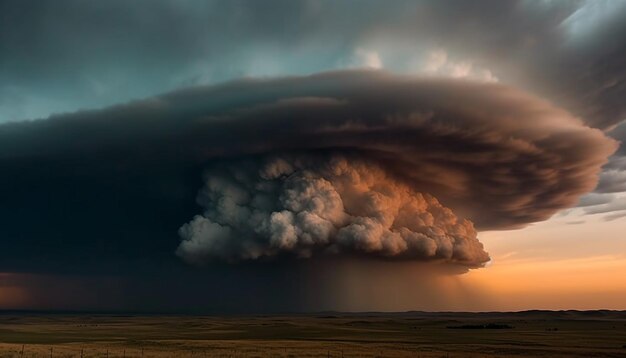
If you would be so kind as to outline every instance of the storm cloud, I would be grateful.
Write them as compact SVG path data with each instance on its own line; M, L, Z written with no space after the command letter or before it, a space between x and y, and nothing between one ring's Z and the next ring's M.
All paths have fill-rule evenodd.
M74 0L25 2L17 0L1 0L0 8L0 121L45 117L52 113L99 107L153 95L192 84L215 83L244 76L270 76L304 74L353 66L378 66L398 72L413 73L428 69L430 53L444 53L450 65L441 68L461 69L460 73L477 71L544 97L582 118L586 123L599 128L610 128L626 118L626 75L623 64L626 60L626 25L623 20L626 9L624 2L605 0L570 1L484 0L460 3L453 0L425 1L400 0L384 5L374 0L265 1L221 0L206 2L160 0L110 1L94 4Z
M163 220L171 227L179 227L183 240L177 254L194 263L217 257L229 260L273 255L278 249L304 256L320 251L416 259L437 259L476 266L488 259L473 229L510 229L546 219L559 210L576 204L580 196L594 189L600 169L617 147L617 143L560 108L531 95L501 84L397 75L382 71L337 71L301 77L245 79L214 86L195 87L104 109L54 116L46 120L5 124L0 127L0 168L4 174L0 194L5 201L19 207L27 192L31 201L46 197L46 185L62 186L83 203L97 196L89 216L111 220L120 214L135 222L136 237L156 224L142 217L141 208L150 213L178 205L186 210ZM66 240L89 241L89 232L67 230L56 240ZM175 223L170 221L192 210L194 194L202 187L196 199L205 211ZM64 218L85 215L79 207L68 205ZM75 178L87 178L90 185L67 188ZM110 238L112 247L122 250L129 240ZM173 252L179 242L173 229L172 240L163 245ZM3 223L14 236L12 219ZM114 197L102 196L102 187ZM345 185L348 177L355 189ZM151 245L148 237L141 245Z
M197 216L179 229L183 241L176 252L190 263L201 264L215 258L233 261L273 257L288 252L300 257L310 257L321 252L332 255L348 253L398 259L435 260L454 262L470 266L480 266L489 259L471 222L458 219L451 210L443 206L432 196L423 194L387 176L382 168L359 158L330 155L323 159L290 155L286 157L267 158L261 165L253 162L235 163L229 162L226 168L210 168L205 174L205 186L200 192L198 201L205 209L203 216Z

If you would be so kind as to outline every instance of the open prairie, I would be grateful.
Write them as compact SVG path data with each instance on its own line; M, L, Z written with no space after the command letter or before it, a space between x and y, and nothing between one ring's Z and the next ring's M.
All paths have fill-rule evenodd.
M515 356L538 357L626 357L626 312L604 311L565 311L559 312L529 311L516 313L425 313L421 312L356 314L330 313L311 315L235 316L112 315L90 314L40 314L6 313L0 315L0 357L251 357L502 357Z

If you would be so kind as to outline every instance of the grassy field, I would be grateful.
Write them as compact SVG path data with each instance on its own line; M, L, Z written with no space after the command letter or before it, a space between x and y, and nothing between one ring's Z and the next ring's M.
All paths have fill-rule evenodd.
M458 313L330 314L286 316L136 316L114 315L43 315L6 313L0 314L0 357L271 357L501 357L516 356L539 357L626 357L626 312L595 311L591 312L552 312L530 311L518 313L482 313L478 314Z

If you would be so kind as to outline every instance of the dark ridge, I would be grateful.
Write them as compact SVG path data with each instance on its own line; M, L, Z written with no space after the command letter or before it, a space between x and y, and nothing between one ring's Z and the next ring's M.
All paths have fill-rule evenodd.
M452 329L510 329L514 328L514 327L507 324L502 324L490 323L488 324L468 324L456 326L448 326L445 328Z

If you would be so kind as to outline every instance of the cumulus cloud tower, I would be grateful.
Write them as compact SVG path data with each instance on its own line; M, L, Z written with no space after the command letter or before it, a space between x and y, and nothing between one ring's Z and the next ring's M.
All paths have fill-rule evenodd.
M389 176L380 166L358 157L331 154L327 156L287 155L224 163L215 166L205 172L205 184L198 196L198 201L206 210L179 229L179 233L183 240L176 253L190 263L201 264L211 260L237 261L290 255L309 257L315 254L368 256L390 259L447 261L470 266L479 266L489 260L471 222L457 218L455 214L430 195L418 192L407 185Z

